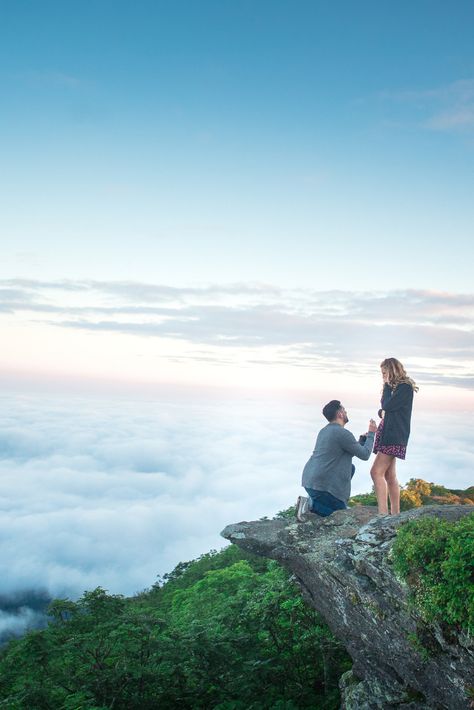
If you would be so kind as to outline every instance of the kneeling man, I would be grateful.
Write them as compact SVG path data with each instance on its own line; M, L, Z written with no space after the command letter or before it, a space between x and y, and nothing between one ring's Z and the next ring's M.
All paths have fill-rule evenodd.
M319 432L314 450L303 471L302 485L307 491L309 498L301 496L297 500L296 516L299 521L304 521L303 515L307 512L312 512L324 517L328 516L336 510L346 509L351 489L351 479L355 469L352 463L353 455L363 460L368 460L372 451L376 429L376 422L371 418L367 433L356 440L353 434L344 428L349 420L345 409L339 400L331 400L321 411L329 423Z

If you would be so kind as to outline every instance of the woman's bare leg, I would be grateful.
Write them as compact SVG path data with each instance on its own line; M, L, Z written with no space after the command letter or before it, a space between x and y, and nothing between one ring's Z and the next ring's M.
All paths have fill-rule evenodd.
M400 486L396 474L396 458L394 457L388 469L385 474L385 479L387 483L388 495L390 502L390 510L392 515L400 514Z
M378 514L388 514L388 489L385 475L391 464L394 457L378 452L376 456L370 472L374 485L378 506Z

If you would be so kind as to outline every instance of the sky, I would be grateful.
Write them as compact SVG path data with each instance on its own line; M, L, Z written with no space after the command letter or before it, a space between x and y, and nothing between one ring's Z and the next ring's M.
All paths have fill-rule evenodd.
M2 505L0 523L5 528L11 574L0 594L34 586L75 594L96 583L127 594L154 583L154 576L219 544L219 528L237 519L270 515L292 503L298 492L300 471L311 450L325 401L343 399L361 432L377 410L381 384L379 364L386 356L398 357L419 384L409 454L399 473L402 482L417 476L453 487L472 486L473 437L468 425L473 413L474 49L474 4L461 0L450 6L440 1L211 0L63 1L0 0L0 356ZM362 464L357 492L370 490L369 464Z
M343 382L364 392L371 386L363 376L392 354L426 382L444 377L446 384L472 382L472 236L474 220L474 53L471 34L473 3L459 1L450 9L442 1L372 2L180 0L74 2L1 1L0 46L1 113L0 233L2 241L0 326L4 334L0 365L9 378L75 378L183 385L316 389L329 381L339 382L341 368L355 376ZM351 358L366 343L366 355Z

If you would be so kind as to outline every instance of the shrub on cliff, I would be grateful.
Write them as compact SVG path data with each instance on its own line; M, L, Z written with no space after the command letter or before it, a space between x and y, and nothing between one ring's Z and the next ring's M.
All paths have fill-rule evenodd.
M392 556L395 572L408 583L412 591L415 604L427 621L437 621L463 627L470 635L474 634L474 514L467 516L456 522L450 522L436 518L429 517L407 522L399 530L392 549Z

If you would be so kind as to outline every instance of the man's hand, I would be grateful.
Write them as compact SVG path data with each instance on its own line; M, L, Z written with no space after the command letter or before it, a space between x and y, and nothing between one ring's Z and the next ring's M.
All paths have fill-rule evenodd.
M377 427L376 423L374 419L370 419L369 424L368 431L371 432L375 433L377 431Z

